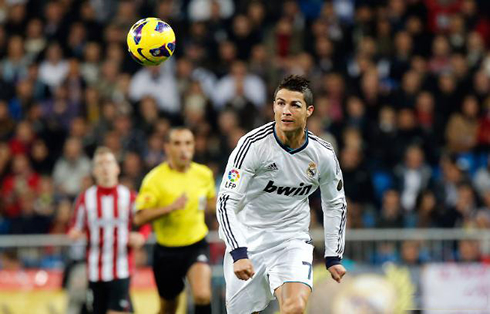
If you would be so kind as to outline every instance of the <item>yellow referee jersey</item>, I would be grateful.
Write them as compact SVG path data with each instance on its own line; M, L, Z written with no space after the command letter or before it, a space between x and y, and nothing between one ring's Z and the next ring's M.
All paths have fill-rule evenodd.
M205 223L205 211L207 200L215 197L215 185L212 172L208 167L192 162L188 170L184 173L171 169L167 163L163 163L155 168L147 174L142 183L136 202L136 206L137 210L165 207L171 204L185 192L188 200L184 209L176 210L157 219L152 222L157 241L160 245L172 247L181 246L187 246L195 243L201 240L206 236L208 229Z

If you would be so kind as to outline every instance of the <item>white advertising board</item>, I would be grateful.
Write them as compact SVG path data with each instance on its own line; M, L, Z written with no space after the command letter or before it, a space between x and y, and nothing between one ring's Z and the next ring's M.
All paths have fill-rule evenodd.
M447 264L427 264L423 269L421 278L422 302L423 314L441 313L462 314L470 313L473 314L490 314L490 265L476 264Z

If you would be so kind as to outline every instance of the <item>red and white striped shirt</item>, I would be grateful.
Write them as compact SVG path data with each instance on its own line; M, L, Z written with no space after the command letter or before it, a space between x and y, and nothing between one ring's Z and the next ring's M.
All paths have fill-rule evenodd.
M87 235L87 258L88 279L93 282L104 281L127 278L131 275L132 267L132 256L130 248L128 245L129 235L132 229L132 222L134 211L134 202L137 194L122 185L118 185L112 188L105 188L98 186L92 186L84 192L80 194L76 202L74 215L73 228L81 231L85 231Z

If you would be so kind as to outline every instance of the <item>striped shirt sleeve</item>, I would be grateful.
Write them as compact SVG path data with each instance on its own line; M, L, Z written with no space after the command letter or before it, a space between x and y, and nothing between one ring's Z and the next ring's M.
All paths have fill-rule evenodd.
M74 209L72 218L71 223L71 228L81 231L85 229L86 225L85 214L86 216L85 203L85 192L82 192L77 198L74 205Z

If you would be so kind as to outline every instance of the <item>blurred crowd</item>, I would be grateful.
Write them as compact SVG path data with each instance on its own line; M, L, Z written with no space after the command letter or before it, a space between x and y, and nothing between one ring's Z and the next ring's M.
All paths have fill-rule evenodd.
M251 129L273 119L271 103L274 89L286 74L299 74L310 78L315 98L315 113L309 120L308 129L334 145L342 168L349 205L349 228L490 228L490 2L483 0L288 0L284 1L234 0L84 0L27 1L2 0L0 9L0 234L65 233L71 213L71 203L78 193L92 184L90 159L97 145L105 145L116 153L122 168L121 182L136 190L147 171L164 160L163 137L172 125L187 125L197 135L195 160L213 168L218 186L229 154L241 136ZM172 25L177 38L175 55L159 67L141 67L127 54L126 37L131 24L148 15L157 17ZM321 224L320 202L318 196L312 198L312 226Z

